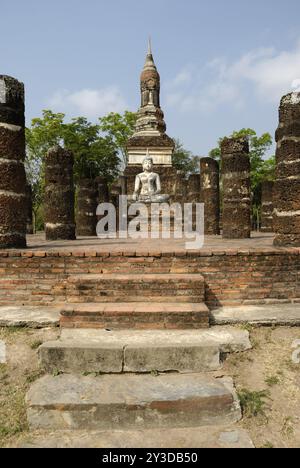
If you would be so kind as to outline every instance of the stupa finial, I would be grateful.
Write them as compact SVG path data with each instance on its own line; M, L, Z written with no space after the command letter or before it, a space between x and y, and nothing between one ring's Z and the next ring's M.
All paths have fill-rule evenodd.
M148 43L148 55L152 55L152 46L151 41L151 37L149 34Z

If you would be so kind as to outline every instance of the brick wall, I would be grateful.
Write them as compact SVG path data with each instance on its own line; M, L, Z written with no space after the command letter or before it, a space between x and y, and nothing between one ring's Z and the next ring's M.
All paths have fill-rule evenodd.
M256 304L288 302L300 302L300 249L290 249L278 250L274 249L269 251L238 251L216 252L202 251L198 254L184 251L173 253L140 253L130 252L124 253L74 252L28 252L0 251L0 305L41 304L62 304L65 300L65 286L64 282L69 276L78 273L135 273L139 272L148 273L201 273L205 280L205 299L208 306L212 308L222 305Z

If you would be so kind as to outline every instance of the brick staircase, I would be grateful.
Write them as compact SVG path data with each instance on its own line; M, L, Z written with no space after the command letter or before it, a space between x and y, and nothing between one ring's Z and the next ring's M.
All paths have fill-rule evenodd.
M61 337L57 341L45 343L39 349L40 363L47 374L32 385L26 398L28 420L33 436L32 446L41 447L53 439L52 443L60 446L81 447L80 431L85 431L85 446L110 446L125 447L131 434L137 440L130 445L149 447L156 442L159 431L167 429L169 434L173 434L171 445L182 448L192 446L251 447L252 443L247 434L233 425L241 419L241 410L232 379L227 377L217 378L212 374L221 368L224 355L229 352L243 352L251 347L248 331L242 330L209 329L209 310L204 302L205 296L204 278L198 273L108 273L70 274L54 287L65 300L60 312ZM162 436L160 446L167 447L168 439Z
M121 328L132 329L175 329L205 328L209 326L209 311L204 302L204 278L199 274L133 274L104 274L72 275L64 282L66 306L62 308L60 323L62 327L75 328L110 328L117 329Z

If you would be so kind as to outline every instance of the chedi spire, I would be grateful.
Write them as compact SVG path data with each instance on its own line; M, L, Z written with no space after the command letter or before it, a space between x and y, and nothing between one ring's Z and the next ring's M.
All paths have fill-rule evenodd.
M138 112L135 135L160 135L165 133L166 129L166 125L164 121L164 115L160 107L160 76L158 72L153 58L151 45L151 41L149 38L148 49L144 66L140 78L141 102L141 106Z

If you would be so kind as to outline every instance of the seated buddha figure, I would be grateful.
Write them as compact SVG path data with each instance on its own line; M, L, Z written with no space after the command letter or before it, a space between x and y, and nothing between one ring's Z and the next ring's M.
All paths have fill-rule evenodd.
M161 183L159 174L153 172L153 160L148 153L143 162L143 169L144 171L136 176L134 193L132 197L132 201L137 201L149 203L163 203L168 201L170 197L166 194L161 194Z

